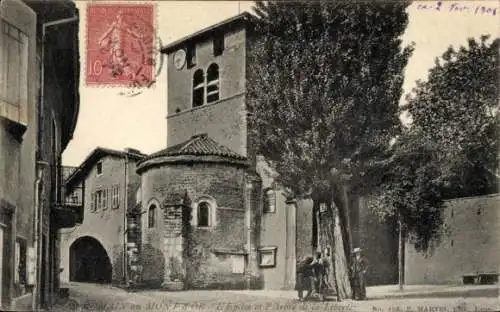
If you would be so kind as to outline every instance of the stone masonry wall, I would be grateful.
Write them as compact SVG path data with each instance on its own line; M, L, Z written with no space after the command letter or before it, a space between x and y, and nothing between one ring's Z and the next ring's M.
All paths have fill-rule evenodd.
M247 132L245 102L245 76L246 34L244 29L237 29L225 34L225 48L223 54L219 56L214 57L212 39L196 43L196 65L191 68L184 67L178 71L173 64L174 52L168 56L168 106L167 129L167 146L171 146L184 141L196 134L202 132L206 133L220 143L230 148L243 156L247 156ZM211 63L217 63L219 67L219 75L220 101L192 108L192 85L193 75L196 70L201 69L205 72Z
M368 208L363 198L357 199L355 198L351 200L351 206L354 213L351 214L351 225L353 233L353 247L361 247L364 255L369 263L366 277L368 285L377 285L398 284L398 239L397 226L395 222L382 222Z
M500 273L500 225L500 194L485 196L453 199L447 202L444 211L444 224L443 233L440 241L436 243L433 249L426 253L417 252L410 243L406 243L405 264L405 284L461 284L463 275L481 273Z
M191 256L186 266L188 270L197 271L192 274L193 280L185 282L188 288L244 288L246 278L244 273L232 273L231 266L233 254L245 251L247 235L245 228L244 179L244 169L222 164L194 164L190 165L172 164L150 169L142 174L142 204L145 212L152 203L161 204L168 194L184 194L186 190L195 207L199 199L206 197L212 198L216 202L215 219L215 225L208 228L200 228L192 226L190 249ZM170 221L164 220L166 211L160 212L155 216L161 217L154 228L148 228L147 217L142 219L143 235L143 283L156 287L167 281L168 274L172 274L172 257L177 258L179 250L171 246L183 246L179 238L172 238ZM155 280L153 271L164 273L162 280ZM176 264L181 267L185 264Z

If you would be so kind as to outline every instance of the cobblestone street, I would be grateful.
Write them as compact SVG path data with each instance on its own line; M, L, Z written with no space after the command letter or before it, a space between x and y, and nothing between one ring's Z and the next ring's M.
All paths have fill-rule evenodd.
M405 312L449 312L469 311L474 312L485 311L497 311L500 306L499 296L493 297L491 292L487 291L484 296L467 298L450 296L433 298L405 298L373 299L365 301L356 301L348 300L339 303L334 301L320 302L299 302L294 296L293 292L236 291L190 291L168 292L151 290L138 292L130 292L107 285L72 283L70 287L70 296L73 303L56 307L52 311L250 311L340 311Z

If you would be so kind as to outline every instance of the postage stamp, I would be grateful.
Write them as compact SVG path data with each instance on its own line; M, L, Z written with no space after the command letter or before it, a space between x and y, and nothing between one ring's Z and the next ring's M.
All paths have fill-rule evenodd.
M153 83L155 63L155 11L154 4L142 3L133 4L111 3L89 3L87 9L86 84L90 86L147 87Z

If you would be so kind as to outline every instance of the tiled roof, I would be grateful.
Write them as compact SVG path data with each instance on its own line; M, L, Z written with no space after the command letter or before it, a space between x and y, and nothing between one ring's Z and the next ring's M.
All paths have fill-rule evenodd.
M109 155L118 157L123 158L127 157L133 161L137 161L145 157L145 155L135 149L127 148L123 151L120 151L102 147L96 147L87 157L80 166L71 171L71 174L65 175L65 180L66 186L70 188L76 184L80 183L84 179L87 174L98 161L103 157ZM68 171L72 169L66 169ZM64 173L67 174L68 172Z
M213 139L207 136L207 134L199 134L192 137L188 140L184 142L167 148L158 152L153 153L142 161L158 157L169 156L183 156L187 155L200 156L218 156L241 160L245 160L245 157L238 154L227 147L223 146Z

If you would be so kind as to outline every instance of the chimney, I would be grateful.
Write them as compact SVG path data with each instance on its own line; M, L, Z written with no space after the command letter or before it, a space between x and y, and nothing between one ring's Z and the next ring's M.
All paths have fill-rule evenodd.
M123 150L127 153L134 154L142 155L142 154L138 149L130 148L126 148Z

